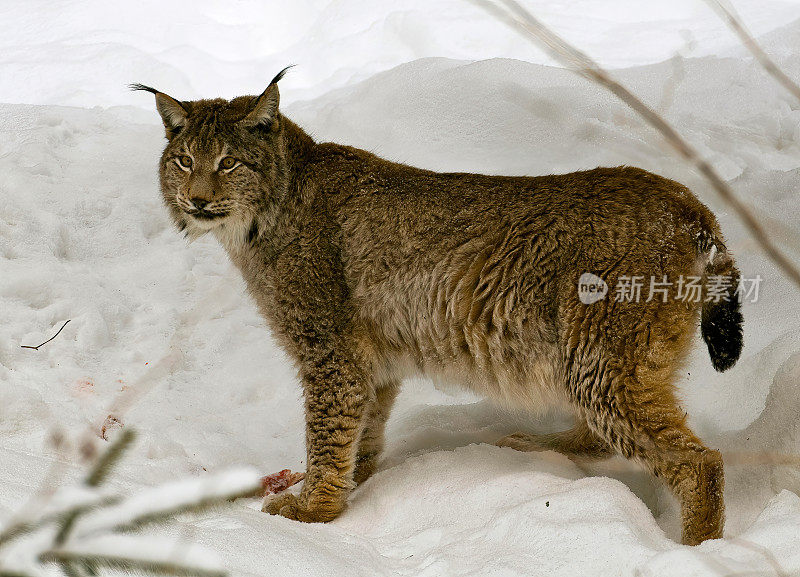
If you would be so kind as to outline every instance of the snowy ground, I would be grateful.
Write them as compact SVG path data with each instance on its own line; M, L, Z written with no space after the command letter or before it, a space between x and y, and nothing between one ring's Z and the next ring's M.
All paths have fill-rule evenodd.
M235 575L787 575L800 575L800 471L797 466L762 464L764 454L778 459L800 453L800 302L797 290L773 268L700 178L685 167L637 117L604 92L555 67L540 53L458 0L335 1L305 0L268 7L258 1L171 3L43 2L0 2L0 107L0 517L7 518L30 496L52 462L61 460L69 479L80 473L77 445L84 431L96 436L110 411L141 435L113 482L125 490L245 464L270 473L287 467L304 470L300 388L285 355L277 349L222 249L209 239L189 245L170 227L157 192L155 166L164 139L149 95L124 92L125 83L141 80L183 98L258 92L275 72L291 61L300 64L282 83L283 111L317 136L367 148L389 158L434 169L534 175L618 164L635 164L686 183L717 212L745 276L762 275L761 299L745 308L746 347L740 363L725 375L714 374L700 340L680 387L695 430L726 454L727 538L692 548L679 546L678 510L670 495L645 473L621 460L580 466L555 453L523 454L489 445L503 433L563 427L560 416L511 415L457 391L438 391L426 382L408 382L389 423L387 452L379 472L353 494L348 512L331 525L311 526L266 516L252 500L181 522L178 528L216 551ZM702 2L536 1L526 4L570 39L616 69L616 75L688 136L800 262L800 107L750 60ZM791 76L800 80L800 4L746 1L734 4ZM74 444L59 454L47 440L58 429ZM62 335L38 351L19 348L50 337L69 318ZM109 408L121 396L134 402Z

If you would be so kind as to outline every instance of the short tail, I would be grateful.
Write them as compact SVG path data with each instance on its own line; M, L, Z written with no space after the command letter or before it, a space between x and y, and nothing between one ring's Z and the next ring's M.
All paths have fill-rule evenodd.
M707 345L712 364L716 371L722 372L734 366L740 356L743 346L743 317L741 310L740 294L737 289L740 281L740 274L732 258L726 251L724 244L716 239L709 239L710 246L708 251L700 250L708 255L708 263L705 270L704 281L704 299L701 315L701 335Z

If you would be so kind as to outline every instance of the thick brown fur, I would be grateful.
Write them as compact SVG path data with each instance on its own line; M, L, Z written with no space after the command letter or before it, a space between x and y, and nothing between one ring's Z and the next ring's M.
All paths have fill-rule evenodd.
M243 275L250 292L277 339L297 363L305 395L307 470L301 495L283 494L264 504L267 512L309 522L333 520L344 510L349 492L373 472L383 444L384 426L401 379L413 373L460 383L507 406L535 411L554 403L573 409L577 422L574 430L549 436L511 435L498 443L524 450L554 449L596 457L617 453L639 461L669 485L682 504L683 542L693 544L723 535L723 468L720 453L706 447L689 427L672 391L676 373L695 339L701 303L673 298L618 302L612 295L589 306L578 299L578 278L587 271L601 277L612 289L623 276L666 277L724 275L731 281L739 278L713 214L683 185L632 167L602 168L562 175L515 177L436 173L385 160L363 150L332 143L318 143L278 111L278 89L275 81L258 97L180 102L156 90L137 86L154 93L169 139L159 166L163 196L177 226L192 239L209 232L217 237ZM729 313L739 305L705 308L711 324L719 320L722 330L708 330L717 350L725 350L725 335L742 333ZM733 343L719 365L730 366L740 352Z

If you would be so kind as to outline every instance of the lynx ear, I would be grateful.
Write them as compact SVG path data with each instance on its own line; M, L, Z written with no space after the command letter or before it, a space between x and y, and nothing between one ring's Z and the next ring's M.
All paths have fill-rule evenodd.
M246 126L255 126L259 125L270 126L277 116L280 97L277 83L293 65L291 65L280 71L273 79L265 90L259 97L254 99L251 105L251 109L242 121Z
M151 87L140 84L133 84L129 86L133 90L141 90L150 92L155 95L157 109L161 117L165 127L167 139L170 139L178 133L185 124L188 113L186 105L167 95Z
M269 126L277 115L279 103L279 92L277 84L270 84L267 88L251 105L251 111L243 118L242 123L247 126L253 126L262 125Z

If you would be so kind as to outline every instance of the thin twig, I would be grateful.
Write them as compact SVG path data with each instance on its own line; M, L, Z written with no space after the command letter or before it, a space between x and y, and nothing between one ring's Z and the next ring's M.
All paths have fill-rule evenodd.
M760 222L754 217L745 204L734 195L732 191L706 160L702 159L694 148L678 134L676 130L653 110L610 76L602 67L587 55L570 44L544 25L515 0L499 0L507 7L508 12L489 0L471 0L496 18L527 37L546 50L557 60L573 71L603 86L619 98L662 134L666 140L679 154L696 167L722 199L730 206L768 257L800 288L800 270L772 241Z
M777 467L784 466L796 468L800 467L800 455L794 454L786 454L774 451L752 452L722 450L722 456L726 467L755 467L764 466ZM591 466L590 470L601 470L605 472L624 473L641 470L640 466L635 462L625 459L620 454L613 454L609 460L599 460L595 457L588 455L574 455L570 457L577 462ZM668 451L663 454L679 456L684 455L679 451Z
M21 348L26 348L30 349L37 350L42 346L48 343L57 337L63 330L70 321L72 319L68 319L54 336L37 346L21 345Z
M784 73L758 43L749 32L733 7L726 2L719 0L704 0L720 17L734 33L738 36L740 40L767 72L787 90L800 100L800 86Z
M774 466L789 466L800 467L800 455L792 454L786 454L774 451L753 452L741 451L723 451L723 455L726 465L749 466L769 465Z

